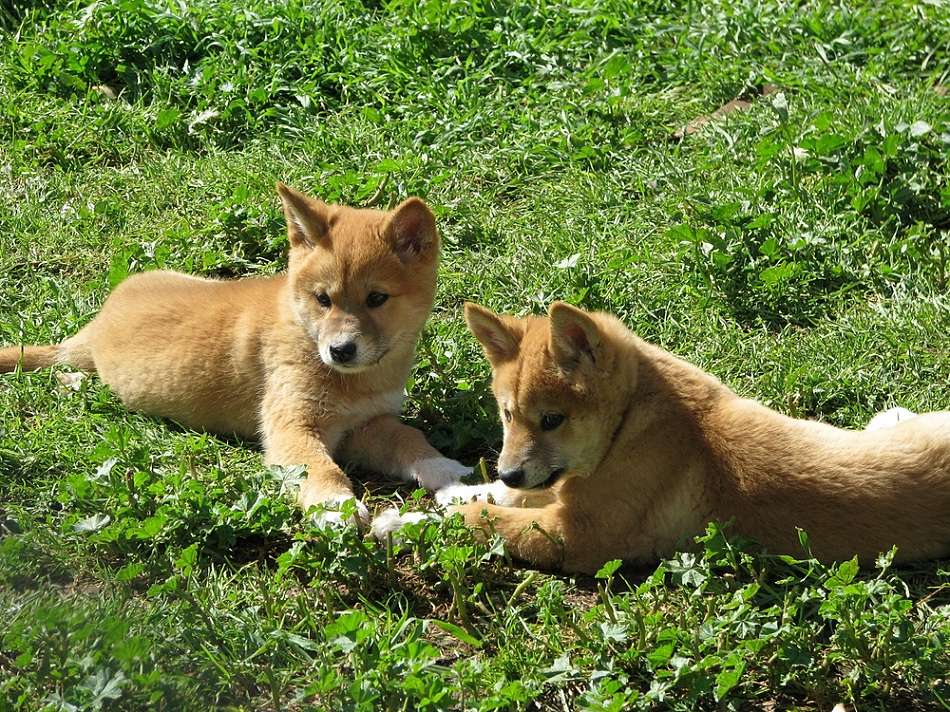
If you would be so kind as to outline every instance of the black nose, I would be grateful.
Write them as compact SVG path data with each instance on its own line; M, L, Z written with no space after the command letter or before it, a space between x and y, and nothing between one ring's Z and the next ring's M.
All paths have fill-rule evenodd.
M504 484L510 487L517 487L523 483L525 475L523 468L516 470L512 470L499 473L500 478Z
M339 346L331 346L329 350L332 360L338 363L346 363L352 360L356 354L357 348L356 343L351 341Z

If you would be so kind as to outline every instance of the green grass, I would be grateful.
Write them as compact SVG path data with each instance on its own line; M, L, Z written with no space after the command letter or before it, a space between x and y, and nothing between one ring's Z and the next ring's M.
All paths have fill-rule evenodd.
M950 101L950 7L943 3L626 2L528 3L438 0L386 2L47 0L0 9L0 343L51 342L76 332L125 274L160 266L225 277L280 270L285 263L284 228L273 186L280 179L331 201L362 202L388 177L384 202L421 194L438 213L445 245L438 300L411 381L408 414L446 452L471 463L501 446L486 365L460 317L463 299L518 313L539 312L555 297L619 314L631 328L781 411L855 428L896 403L918 411L950 408ZM0 709L480 709L794 708L824 710L841 700L863 709L950 708L950 575L945 561L868 571L754 554L713 527L700 545L646 572L607 568L598 580L536 573L512 566L497 543L480 546L454 520L420 529L394 551L348 532L308 529L251 443L215 439L126 411L94 377L72 390L48 371L0 378ZM426 496L369 479L364 496L371 507L427 504ZM752 104L678 141L675 130L739 95Z

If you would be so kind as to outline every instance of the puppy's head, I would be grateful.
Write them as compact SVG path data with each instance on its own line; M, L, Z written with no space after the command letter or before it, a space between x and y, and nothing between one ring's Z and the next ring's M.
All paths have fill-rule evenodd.
M430 311L434 295L440 243L433 214L422 200L411 197L389 212L325 204L279 183L277 187L286 217L290 245L289 274L292 305L297 318L317 344L320 358L326 365L344 373L354 373L378 365L387 355L412 349Z
M493 370L492 388L497 401L504 430L503 448L498 463L499 476L508 486L520 488L548 486L561 478L590 476L607 452L621 416L620 394L629 393L628 384L613 384L616 347L604 329L617 321L607 315L590 314L564 303L556 302L550 306L548 317L529 317L522 319L496 314L476 304L465 304L465 317L469 327L481 344Z

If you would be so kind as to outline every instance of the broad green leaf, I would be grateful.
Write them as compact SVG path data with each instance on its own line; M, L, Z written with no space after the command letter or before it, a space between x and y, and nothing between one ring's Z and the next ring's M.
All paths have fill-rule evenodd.
M429 619L430 622L447 633L475 648L481 647L482 642L463 628L450 622L438 619Z
M171 107L160 110L156 118L155 127L156 131L161 131L179 121L181 113L178 109Z
M594 578L603 579L610 579L616 571L622 566L622 561L618 559L607 561L596 573Z
M717 701L723 699L730 690L738 684L744 670L744 663L739 663L737 666L723 670L717 675L716 682L715 696Z

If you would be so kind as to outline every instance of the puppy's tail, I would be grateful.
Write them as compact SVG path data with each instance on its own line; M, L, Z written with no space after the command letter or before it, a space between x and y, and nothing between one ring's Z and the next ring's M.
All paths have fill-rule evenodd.
M0 373L13 371L18 367L24 371L31 371L59 364L69 364L83 371L91 373L96 372L95 361L85 328L79 333L57 345L34 346L30 345L5 347L0 348Z
M14 371L18 366L25 371L32 371L59 363L59 347L51 345L41 346L26 345L0 348L0 373Z

